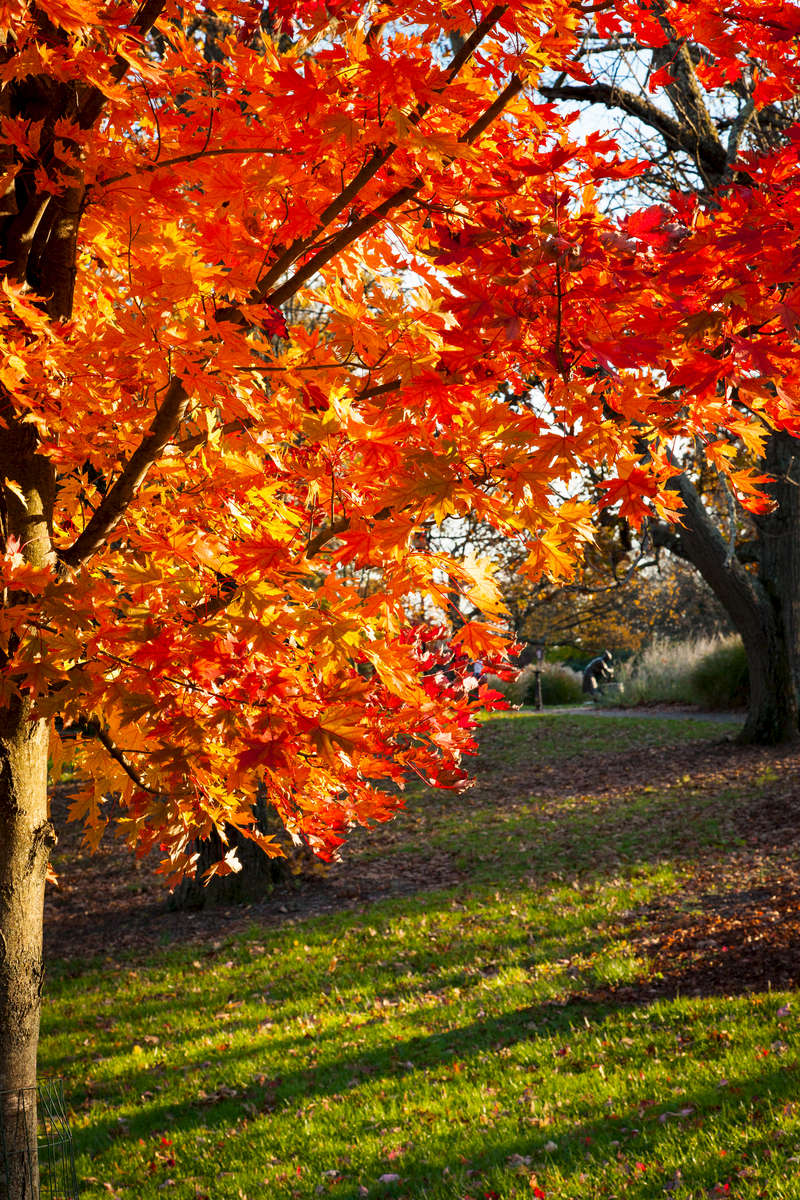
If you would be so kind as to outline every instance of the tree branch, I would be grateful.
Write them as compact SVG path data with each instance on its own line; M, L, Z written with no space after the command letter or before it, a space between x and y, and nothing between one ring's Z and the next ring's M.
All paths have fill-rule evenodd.
M81 722L82 732L89 736L95 737L104 747L113 759L118 763L133 782L142 790L152 795L159 795L159 791L145 783L135 768L129 763L124 754L114 743L108 734L103 730L98 721L95 719L90 721Z
M698 140L698 135L688 122L682 123L645 98L623 88L599 82L585 85L542 86L539 91L548 99L557 100L574 99L583 102L601 104L610 109L617 109L634 116L661 135L669 149L683 151L695 159L699 156L708 168L715 174L722 174L727 166L727 156L719 140Z
M761 583L750 574L736 557L729 557L729 547L708 513L698 491L685 472L670 479L667 487L679 495L685 504L679 533L673 534L670 526L657 522L651 523L651 533L654 544L662 546L691 564L698 570L738 628L751 619L754 610L768 609L769 603Z
M254 427L256 423L254 418L238 418L225 423L216 430L215 434L225 435L237 432L245 432ZM207 444L211 435L207 432L203 432L182 439L177 445L178 449L184 454L190 453L194 449Z
M670 149L683 149L684 130L679 122L647 99L618 86L597 81L590 84L581 85L575 84L539 87L542 95L551 100L575 100L586 103L601 104L610 109L619 109L637 118L661 134Z
M295 261L310 249L322 233L356 198L366 185L388 161L398 148L397 143L391 142L381 150L377 150L352 179L321 213L316 226L312 232L304 237L295 239L279 256L254 290L250 302L262 301L273 286ZM444 86L437 91L435 95L441 95L452 82L478 46L507 10L508 5L495 5L481 20L453 58L448 68ZM430 109L432 102L426 101L418 105L416 110L408 118L409 122L416 125Z
M399 390L402 385L402 381L398 378L381 384L367 387L355 394L355 400L361 400L371 398Z
M397 190L370 212L343 227L315 254L302 265L291 278L269 295L261 297L262 301L276 308L295 295L302 285L337 254L382 221L394 210L417 194L425 186L425 180L419 177L412 182ZM492 104L457 141L463 144L471 144L484 132L522 88L522 81L515 75Z
M350 525L350 519L345 516L341 516L321 528L309 541L305 550L305 559L312 559L324 545L338 534L348 529Z
M239 593L239 586L233 577L225 577L220 584L219 594L209 600L201 602L193 607L191 611L194 623L200 623L224 611Z
M754 100L750 96L736 117L731 123L728 137L727 150L727 158L729 163L733 163L737 156L742 139L749 123L756 113Z
M152 465L175 435L188 406L188 395L180 378L173 378L148 434L128 461L120 476L104 497L86 528L73 545L59 555L61 562L76 569L101 547L120 520ZM283 285L270 295L264 295L265 282L274 274L274 269L250 295L250 302L259 301L278 307L296 293L305 281L342 250L377 224L424 186L424 179L419 178L397 190L368 214L342 228ZM521 79L514 76L492 104L458 140L469 145L493 122L522 87ZM455 57L448 71L448 83L453 79L469 55L505 11L505 6L494 6ZM345 527L334 521L327 532L322 531L309 542L305 557L312 557L327 540ZM238 305L217 311L216 320L242 324L246 319ZM329 223L338 213L340 203L348 188L326 209L322 219ZM399 384L392 383L380 385L380 392L394 390ZM188 448L201 443L193 439L187 439ZM420 118L429 105L417 109ZM358 186L363 186L370 174Z
M28 209L33 217L19 242L16 256L16 278L26 278L36 291L47 296L46 310L53 319L65 319L71 315L76 270L75 263L78 232L85 201L85 186L80 166L68 170L72 182L59 194L45 194L44 204L39 198L42 189L34 185L27 200L24 220L28 218ZM58 87L52 96L43 95L52 116L72 118L81 129L89 129L98 119L106 103L106 96L98 87L76 87L70 84ZM166 0L145 0L130 23L130 29L145 35L161 14ZM119 83L131 67L128 59L117 54L109 73L113 84ZM52 152L53 141L42 161Z
M109 535L119 522L150 468L174 436L186 412L189 398L181 380L173 378L148 432L123 469L122 473L103 498L84 531L71 547L59 554L60 561L73 568L80 566L106 542Z
M144 0L130 23L130 28L143 36L148 33L161 15L166 4L166 0ZM95 123L106 103L106 97L100 89L94 88L79 107L76 119L81 128L88 129ZM116 55L110 73L112 81L117 84L124 78L131 66L130 61L121 55Z
M193 162L203 159L233 155L289 156L292 152L285 148L258 146L253 147L220 147L213 149L204 149L171 158L148 162L128 171L96 182L95 187L105 187L141 174L152 173L160 169Z

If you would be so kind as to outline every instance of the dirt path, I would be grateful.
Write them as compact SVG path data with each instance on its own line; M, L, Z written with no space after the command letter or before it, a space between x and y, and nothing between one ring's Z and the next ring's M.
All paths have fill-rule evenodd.
M744 724L745 712L713 711L702 711L690 706L680 705L665 705L629 708L614 706L604 706L590 701L578 707L574 707L543 710L533 715L552 715L554 711L562 714L576 716L597 716L627 718L670 718L729 724L735 723Z

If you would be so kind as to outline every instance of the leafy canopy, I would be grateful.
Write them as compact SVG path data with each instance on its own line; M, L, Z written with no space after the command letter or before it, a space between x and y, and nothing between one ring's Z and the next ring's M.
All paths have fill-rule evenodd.
M681 196L615 223L597 201L605 183L642 170L599 133L584 137L556 105L533 102L542 71L581 72L574 56L587 20L657 46L667 22L702 48L709 88L739 69L742 43L757 57L763 104L797 87L798 6L603 3L521 0L496 5L434 0L247 3L93 3L89 0L6 0L0 51L3 275L0 293L2 427L29 448L18 465L3 455L5 512L32 511L31 462L45 462L55 484L43 555L7 526L0 639L5 650L2 697L31 696L39 716L89 720L80 752L89 783L73 804L95 841L110 811L140 850L159 843L170 879L189 866L188 839L228 823L251 833L251 799L262 785L290 831L330 855L351 824L388 818L409 770L446 787L464 783L461 755L471 749L467 656L501 663L503 605L485 561L456 562L430 547L427 532L446 517L472 514L524 545L527 572L565 578L591 531L591 505L571 497L573 474L587 461L606 474L604 502L636 525L650 511L671 515L672 447L698 437L721 470L731 471L731 446L756 444L766 425L796 426L798 142L743 164L712 207ZM486 614L449 636L438 626L455 590ZM758 478L733 472L737 491L759 506Z

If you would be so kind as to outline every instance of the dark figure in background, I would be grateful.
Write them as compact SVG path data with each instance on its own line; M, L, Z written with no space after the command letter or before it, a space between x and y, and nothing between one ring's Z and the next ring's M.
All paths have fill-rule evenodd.
M614 679L614 671L612 663L612 653L606 649L602 654L591 661L583 672L582 692L597 702L603 693L603 684Z

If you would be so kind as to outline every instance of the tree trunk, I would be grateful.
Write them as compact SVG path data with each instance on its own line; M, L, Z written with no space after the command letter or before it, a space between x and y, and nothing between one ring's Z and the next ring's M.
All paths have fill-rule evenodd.
M46 870L55 835L47 814L48 725L32 715L32 702L14 690L13 656L29 632L22 626L8 634L8 643L0 646L0 658L8 698L0 709L0 1200L38 1200L39 1186L36 1147L36 1064L43 971L42 956L43 901ZM37 453L36 429L29 423L15 423L12 417L0 430L0 526L5 539L14 538L28 562L40 568L52 562L51 526L54 492L52 467ZM2 602L14 605L15 594L2 593Z
M169 904L172 909L203 909L206 905L239 903L262 900L291 874L294 866L289 845L286 858L271 858L256 844L228 828L228 846L224 846L219 835L215 832L208 838L195 841L193 848L200 856L193 877L185 877L172 894ZM254 806L258 830L280 837L285 832L281 823L267 802L266 794L262 792ZM204 882L202 877L206 870L220 860L231 847L235 849L242 867L239 872L227 875L216 875Z
M751 575L729 551L728 547L707 512L697 491L686 475L680 475L670 485L679 493L685 504L680 527L658 525L653 531L655 541L692 564L700 573L717 597L743 641L749 667L750 689L747 720L738 738L739 742L772 745L795 740L798 736L798 702L793 680L792 661L780 599L762 580Z
M757 519L759 572L760 583L780 614L783 635L787 648L795 698L800 705L800 440L785 432L776 432L769 436L762 467L774 480L765 488L777 503L775 511Z
M27 704L16 702L0 714L0 946L0 1178L0 1200L38 1200L38 1166L36 1154L36 1062L43 977L42 946L42 922L45 879L49 855L56 838L47 814L47 779L48 729L44 721L31 721Z

